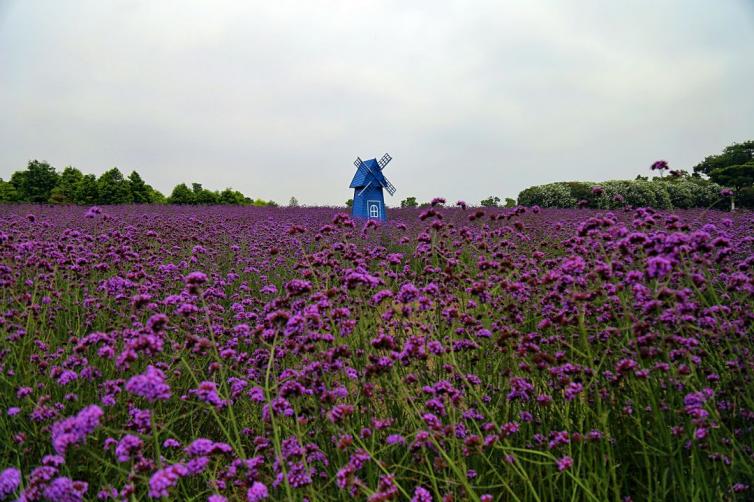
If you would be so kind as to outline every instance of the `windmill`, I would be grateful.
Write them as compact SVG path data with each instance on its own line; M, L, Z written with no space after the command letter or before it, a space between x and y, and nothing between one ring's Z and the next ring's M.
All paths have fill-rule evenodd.
M363 161L358 157L354 162L356 172L349 187L354 189L352 212L353 218L370 219L375 219L386 222L386 215L384 202L383 189L387 191L391 196L395 193L396 189L381 172L393 157L386 153L382 156L380 160L374 159Z

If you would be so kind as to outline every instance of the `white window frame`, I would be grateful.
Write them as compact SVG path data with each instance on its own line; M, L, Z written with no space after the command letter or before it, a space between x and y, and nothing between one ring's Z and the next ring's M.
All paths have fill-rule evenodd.
M369 219L379 219L381 216L381 206L380 201L376 200L367 200L367 211ZM372 207L376 208L376 215L372 215Z

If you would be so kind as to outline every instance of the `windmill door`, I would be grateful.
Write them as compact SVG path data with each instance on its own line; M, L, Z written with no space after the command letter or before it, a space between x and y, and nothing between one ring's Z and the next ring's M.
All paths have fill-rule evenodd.
M382 212L382 205L380 201L367 200L367 211L369 219L380 219Z

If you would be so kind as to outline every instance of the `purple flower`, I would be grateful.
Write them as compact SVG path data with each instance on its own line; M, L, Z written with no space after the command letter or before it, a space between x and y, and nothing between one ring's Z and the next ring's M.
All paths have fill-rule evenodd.
M78 379L78 374L71 370L65 370L57 377L57 382L61 385L65 386L69 383Z
M232 447L225 443L217 442L204 438L200 438L195 440L188 446L184 450L187 455L191 457L196 456L204 456L211 455L215 453L232 453Z
M583 385L580 383L570 382L564 391L564 394L567 401L573 400L577 395L583 391Z
M749 485L742 483L736 483L731 487L731 491L735 493L741 493L748 490L750 487Z
M227 403L221 399L217 391L217 386L215 382L209 381L204 381L199 384L198 389L193 389L188 392L193 395L194 395L199 399L217 408L223 408Z
M663 160L658 160L653 163L650 168L652 170L657 170L661 171L666 170L669 168L667 161Z
M267 498L268 496L268 491L267 486L260 482L256 481L252 485L247 492L247 502L258 502Z
M79 502L84 500L84 496L88 488L88 483L81 481L74 481L66 477L59 477L54 480L44 489L44 497L51 501L62 502Z
M402 303L407 303L411 302L417 298L419 294L419 289L411 283L406 283L401 286L397 295L397 299Z
M92 206L86 211L85 216L87 218L93 218L98 215L102 213L102 209L96 206Z
M130 378L126 385L126 390L145 399L150 402L158 400L168 400L171 396L171 390L169 386L165 381L165 375L161 370L151 365L149 365L144 373Z
M567 470L571 468L573 464L573 459L569 456L565 456L561 458L556 460L556 464L559 471L561 472Z
M117 444L115 451L116 459L120 462L125 462L129 461L133 454L141 449L143 445L143 441L135 435L127 434Z
M190 273L184 278L184 282L188 285L200 285L206 283L208 278L206 274L199 271L195 271Z
M57 453L64 455L69 445L80 444L85 442L87 436L97 428L100 424L100 420L103 415L102 409L96 405L91 405L81 410L77 415L65 419L52 425L52 443Z
M195 475L199 474L204 471L209 464L211 458L203 456L199 456L190 460L186 464L186 468L188 472L188 475Z
M168 438L163 442L162 446L165 448L179 448L181 444L180 442L173 438Z
M507 396L507 399L511 401L517 399L524 401L528 401L530 397L530 392L534 391L534 386L527 380L523 378L517 377L511 377L511 387L512 389Z
M149 496L153 498L168 497L169 495L169 489L176 485L179 479L188 474L188 470L183 464L177 463L156 471L151 477L149 481Z
M659 256L654 256L647 259L647 276L651 278L661 278L670 273L673 267L672 262L667 258Z
M312 287L311 282L304 280L298 279L294 279L285 284L286 291L292 296L299 295L311 291Z
M433 502L433 498L430 492L426 489L420 486L415 489L413 497L411 498L411 502Z
M7 468L0 473L0 500L4 499L15 492L21 484L21 474L19 470L11 467L12 468Z
M391 434L393 435L389 435L386 439L386 443L389 445L401 444L405 444L405 439L402 435L398 434Z

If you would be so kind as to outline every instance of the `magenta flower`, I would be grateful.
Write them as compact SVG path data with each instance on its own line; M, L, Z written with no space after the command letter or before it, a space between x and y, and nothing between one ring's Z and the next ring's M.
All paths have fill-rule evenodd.
M556 460L556 464L559 471L561 472L567 470L571 468L573 464L573 459L569 456L565 456Z
M96 405L90 405L82 410L74 416L65 419L52 425L52 442L56 452L62 455L64 455L68 447L75 444L83 444L88 436L100 425L100 420L103 415L102 409Z
M15 468L7 468L0 473L0 500L3 500L14 493L19 488L21 481L21 474L19 470Z
M188 470L183 464L177 463L156 471L151 477L149 481L149 496L154 498L169 497L169 489L175 486L180 478L188 474Z
M130 460L134 453L138 452L143 447L143 441L138 437L127 433L117 444L115 451L116 459L120 462L126 462Z
M668 169L669 167L667 161L661 160L657 160L659 161L655 161L651 166L650 169L654 171L655 170L663 171Z
M52 501L67 502L79 502L83 501L88 488L88 483L81 481L74 481L66 477L58 477L50 484L45 488L44 493L45 498Z
M149 364L144 373L130 378L126 385L126 390L145 399L150 402L161 400L168 400L171 396L171 391L170 386L166 383L164 373L159 369Z
M189 393L195 396L199 399L217 408L223 408L227 403L219 396L216 383L211 381L204 381L199 384L197 389L190 390Z
M430 492L426 489L420 486L415 489L413 497L411 498L411 502L433 502L433 498Z
M267 486L260 482L256 481L252 485L247 492L247 502L258 502L267 498L268 496L268 491Z

